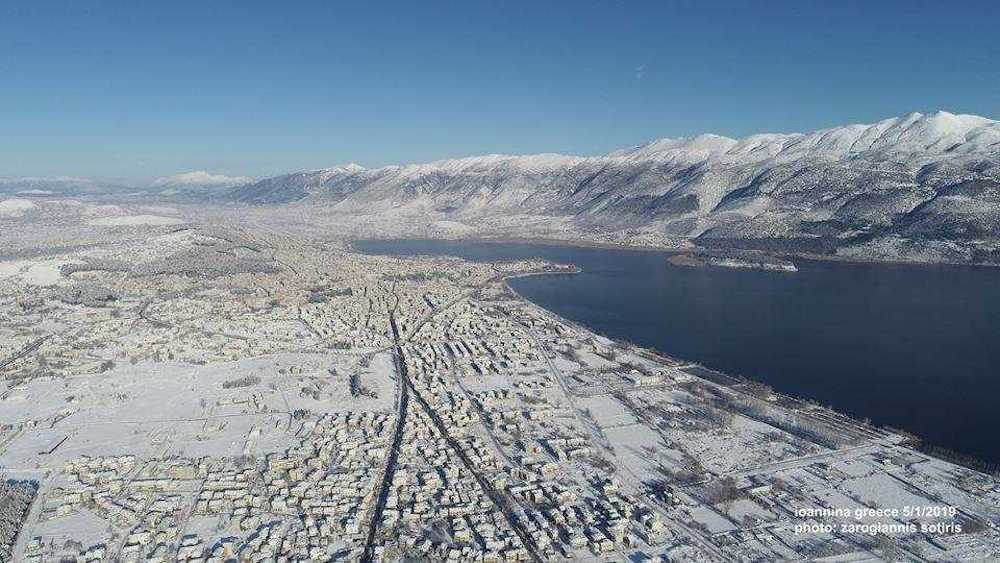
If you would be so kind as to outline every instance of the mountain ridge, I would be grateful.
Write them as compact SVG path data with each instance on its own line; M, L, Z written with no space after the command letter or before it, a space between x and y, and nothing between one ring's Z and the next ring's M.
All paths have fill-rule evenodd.
M915 112L869 124L852 124L818 130L810 133L766 133L735 138L709 133L689 137L663 138L598 156L581 156L552 153L528 154L489 154L436 160L432 162L390 165L377 168L367 168L354 164L274 176L263 180L307 175L374 174L396 171L410 174L434 171L474 171L483 167L517 163L529 169L543 169L599 161L639 162L644 161L707 161L725 163L736 157L748 157L742 162L751 162L777 158L800 158L804 156L835 156L841 158L875 152L884 154L921 153L928 156L957 151L959 155L986 151L1000 152L1000 121L978 116L939 111L929 114ZM923 139L922 145L914 143Z
M879 258L900 258L899 254L929 254L929 261L1000 261L1000 122L983 117L942 112L912 113L869 124L853 124L806 133L760 134L737 139L711 134L675 139L662 139L592 157L555 154L513 155L494 154L370 169L348 166L277 176L225 191L220 199L255 204L315 204L330 214L406 216L417 231L438 220L463 226L463 232L522 232L517 218L531 217L536 233L547 220L571 237L582 232L632 231L650 239L691 241L703 245L731 244L844 254L859 253Z

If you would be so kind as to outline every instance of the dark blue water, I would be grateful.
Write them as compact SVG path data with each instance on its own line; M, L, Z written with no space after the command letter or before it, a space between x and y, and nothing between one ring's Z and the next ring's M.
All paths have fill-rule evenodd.
M663 253L538 245L443 241L365 241L355 244L360 251L376 254L434 254L489 261L537 257L556 262L577 264L584 271L579 275L530 277L512 280L511 285L527 299L609 337L626 340L723 371L761 381L787 394L814 399L841 412L911 431L931 443L994 462L1000 462L1000 269L954 266L919 266L797 261L800 271L794 274L671 266Z

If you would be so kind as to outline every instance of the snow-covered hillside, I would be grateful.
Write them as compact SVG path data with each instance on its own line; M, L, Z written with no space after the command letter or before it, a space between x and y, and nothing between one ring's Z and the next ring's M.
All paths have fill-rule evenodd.
M241 176L229 176L221 174L216 174L205 171L194 171L158 178L149 186L154 189L166 191L180 191L188 189L212 189L239 186L252 182L252 178Z
M410 211L427 216L427 222L446 220L474 226L483 218L545 216L564 225L567 218L580 229L638 229L667 237L687 238L708 246L721 243L816 252L851 252L883 257L890 246L893 256L930 249L956 260L998 260L994 247L1000 231L1000 122L976 116L938 112L930 114L914 113L868 125L850 125L801 134L765 134L736 139L713 135L660 140L593 158L547 154L524 156L492 155L371 169L353 165L274 177L226 191L223 198L251 203L276 204L300 201L325 205L330 213L372 214Z
M124 187L91 179L65 176L51 177L6 177L0 176L0 194L40 197L56 195L75 195L98 194L124 190Z

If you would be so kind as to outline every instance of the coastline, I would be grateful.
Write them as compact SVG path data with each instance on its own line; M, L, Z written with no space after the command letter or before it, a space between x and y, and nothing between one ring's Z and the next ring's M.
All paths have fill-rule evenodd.
M576 271L536 271L507 275L502 278L503 285L522 302L540 312L576 330L603 338L656 362L675 369L679 366L693 367L714 374L719 379L732 380L730 385L691 371L682 370L685 374L702 381L729 389L740 394L750 394L741 387L749 385L765 385L770 391L775 403L784 403L784 408L801 413L798 408L811 407L834 415L848 421L859 429L870 432L883 432L889 437L893 437L896 445L909 448L924 455L986 474L996 474L994 463L946 447L927 443L923 437L910 430L886 425L875 425L859 419L854 416L837 410L831 406L820 404L814 400L784 393L763 382L740 375L720 371L697 362L675 357L657 349L645 347L628 341L599 333L542 306L525 297L510 284L509 280L530 277L552 275L570 275L583 271L576 267Z
M907 437L905 442L911 448L924 454L978 471L992 473L996 471L996 462L968 453L949 448L946 442L926 442L926 437L917 430L892 422L872 425L863 422L863 414L852 415L836 410L837 406L829 403L821 403L822 399L812 399L805 395L790 394L771 388L775 397L786 398L790 403L809 408L820 408L849 420L858 427L874 428L893 434ZM687 366L696 366L711 373L709 377L694 373L689 375L709 382L721 384L715 377L727 380L720 385L727 387L766 382L762 380L741 375L737 372L717 370L694 361L690 361L653 348L644 347L628 340L608 336L562 316L536 303L519 292L508 282L513 279L549 275L564 275L583 272L581 268L573 264L573 270L532 271L504 276L503 282L518 299L547 316L583 332L597 336L627 347L637 352L641 351L657 357L657 361L669 364L673 362ZM366 240L391 241L418 241L485 244L500 246L507 244L518 244L559 248L604 248L610 250L626 250L648 252L657 252L667 255L681 255L686 251L673 248L633 247L591 243L578 244L574 241L549 240L540 243L532 239L519 238L497 239L441 239L404 239L387 237L380 239L358 239L349 241L348 246L351 251L365 253L354 244ZM942 264L905 262L900 265L938 267ZM868 262L842 261L850 263L864 263ZM415 252L409 256L421 256ZM436 256L439 254L428 254L424 256ZM957 264L964 267L969 264Z
M416 237L345 237L349 247L357 251L353 243L366 240L393 241L410 241L421 240L451 242L465 242L504 245L517 244L556 247L581 248L660 253L670 255L689 253L693 251L706 254L717 254L731 249L714 249L701 247L694 245L687 247L656 245L633 245L598 242L576 239L517 237L485 237L481 236L459 237L437 237L423 235ZM1000 267L1000 263L985 262L981 263L953 261L924 261L893 259L880 259L857 256L848 256L821 254L802 252L771 252L749 249L732 249L791 260L797 259L810 261L873 265L930 267L953 266L994 269Z

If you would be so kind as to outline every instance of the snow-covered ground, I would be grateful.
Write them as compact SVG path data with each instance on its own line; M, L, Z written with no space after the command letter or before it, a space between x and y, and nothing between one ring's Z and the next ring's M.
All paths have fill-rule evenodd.
M90 221L90 224L96 226L127 226L150 225L157 226L181 224L185 222L180 218L146 214L144 215L119 216L103 217Z
M61 273L60 268L64 265L78 262L79 261L66 259L54 260L40 260L0 261L0 278L13 278L31 285L48 286L57 284L66 280Z
M0 201L0 217L20 217L27 211L35 209L35 205L32 201L24 199L9 199Z

